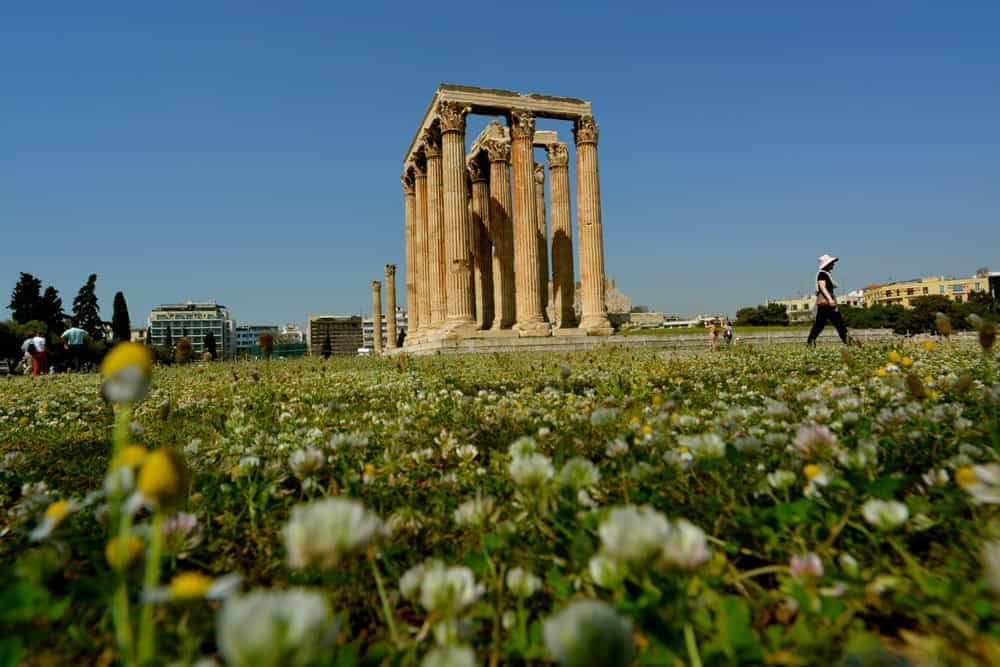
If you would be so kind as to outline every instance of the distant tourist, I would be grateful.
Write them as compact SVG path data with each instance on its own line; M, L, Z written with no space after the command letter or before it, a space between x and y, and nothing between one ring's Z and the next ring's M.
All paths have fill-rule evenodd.
M831 273L839 258L825 254L818 258L819 267L816 277L816 315L815 320L807 339L807 345L814 345L817 338L823 330L828 322L833 324L844 344L848 344L848 333L836 301L834 290L838 286L832 277Z
M72 327L63 332L61 336L64 342L64 347L69 352L71 369L75 372L79 372L82 359L84 355L84 343L87 333L84 329L78 327L74 324Z
M733 341L733 328L731 323L728 318L724 320L723 333L723 337L725 342L727 346L731 345Z
M34 331L29 333L28 337L22 345L22 350L31 357L33 375L48 374L48 358L45 339L40 332Z
M717 346L719 332L719 328L717 320L713 319L708 322L708 329L711 349L716 352Z
M400 348L402 347L406 337L406 332L405 328L401 328L397 336L396 346Z

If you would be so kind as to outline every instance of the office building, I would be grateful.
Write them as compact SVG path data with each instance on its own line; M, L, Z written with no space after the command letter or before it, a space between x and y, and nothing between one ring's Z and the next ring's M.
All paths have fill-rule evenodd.
M310 316L307 332L307 344L308 354L312 356L319 356L323 354L322 348L328 337L330 342L331 354L340 356L357 355L359 349L363 346L362 321L361 316L342 316L330 315L328 316Z
M210 332L214 335L218 358L223 359L233 358L235 354L235 323L231 318L227 308L213 301L203 302L189 302L179 304L164 304L152 309L149 318L149 344L159 347L172 347L180 337L187 337L192 345L193 352L197 358L204 352L204 338Z

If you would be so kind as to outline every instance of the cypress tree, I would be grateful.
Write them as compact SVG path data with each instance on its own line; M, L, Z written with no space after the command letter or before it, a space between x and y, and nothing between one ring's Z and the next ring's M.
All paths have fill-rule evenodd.
M96 286L97 274L91 274L85 285L81 287L73 303L73 313L75 325L87 331L94 340L101 341L104 337L103 323L101 319L96 292Z
M40 305L41 311L38 318L46 324L49 334L55 335L59 335L65 330L65 326L64 322L66 318L61 298L57 290L52 286L48 286L42 296Z
M330 336L329 330L327 330L323 341L321 349L321 353L324 359L328 359L332 354L332 344Z
M41 320L43 313L41 291L41 281L29 273L21 272L20 277L12 292L9 308L12 312L13 321L23 324L33 320Z
M112 328L114 339L118 342L122 342L129 341L131 337L131 331L130 320L127 306L123 292L119 291L114 295L113 307Z

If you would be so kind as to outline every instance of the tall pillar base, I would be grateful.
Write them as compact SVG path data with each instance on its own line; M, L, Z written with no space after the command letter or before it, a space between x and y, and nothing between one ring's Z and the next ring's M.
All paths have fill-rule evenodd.
M439 340L446 340L464 338L468 338L481 331L475 321L456 320L454 321L445 321L435 335L435 338Z
M601 316L584 316L579 325L580 329L586 330L588 336L609 336L613 334L613 327L607 317Z
M518 333L519 337L547 337L552 335L552 330L549 324L543 321L529 322L518 323L514 325L513 329Z

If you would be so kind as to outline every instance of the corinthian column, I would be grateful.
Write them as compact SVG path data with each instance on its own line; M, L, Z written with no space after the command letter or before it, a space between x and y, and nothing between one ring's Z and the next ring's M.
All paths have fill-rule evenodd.
M473 287L473 247L472 228L468 214L466 181L465 140L465 117L470 109L454 103L442 102L438 108L442 141L442 160L445 243L446 289L446 328L452 333L467 333L475 328L475 309Z
M538 230L537 236L539 267L539 281L542 303L542 312L548 315L549 289L548 233L547 229L545 195L545 167L540 163L534 163L534 174L536 210L536 219Z
M387 335L386 348L393 349L397 347L396 314L396 264L386 264L385 269L386 291L386 321Z
M429 225L427 199L428 195L426 161L425 154L421 153L416 156L415 167L416 239L417 237L415 262L416 268L416 285L417 333L422 335L431 329L430 264L429 259ZM412 326L410 333L414 331Z
M418 250L416 203L414 176L415 169L409 167L402 178L405 206L406 263L405 286L409 333L415 332L419 327L418 299L416 295L417 283L416 275Z
M598 128L592 116L583 116L574 122L574 134L577 150L577 210L581 265L580 269L582 312L580 327L586 329L590 335L611 335L612 328L607 316L605 270L597 145L598 139Z
M441 137L436 127L432 127L425 131L425 153L427 161L427 209L428 231L428 254L429 272L428 277L430 304L430 325L433 330L439 328L444 321L445 313L445 274L444 251L445 233L443 213L442 167L441 154Z
M490 236L492 243L492 261L494 316L491 329L497 330L510 328L515 322L515 290L510 163L510 145L507 141L489 140L483 144L490 162L489 193L490 198L488 219Z
M575 289L571 223L571 212L568 167L568 149L565 143L556 143L548 146L547 150L550 178L551 218L551 247L553 296L555 316L559 328L572 328L576 326L576 318L574 308Z
M382 319L381 304L381 285L379 281L372 281L371 285L372 289L372 309L373 331L373 341L374 354L379 355L382 351L382 346L381 323Z
M523 336L550 334L542 306L539 272L537 214L534 176L533 143L536 118L529 112L514 109L511 113L511 146L513 174L513 213L516 297L516 323L514 328Z
M494 304L492 264L492 245L489 232L489 220L490 198L487 176L478 160L473 158L469 163L469 173L471 184L471 217L475 242L475 268L474 281L476 326L480 329L487 329L492 325L494 318Z

